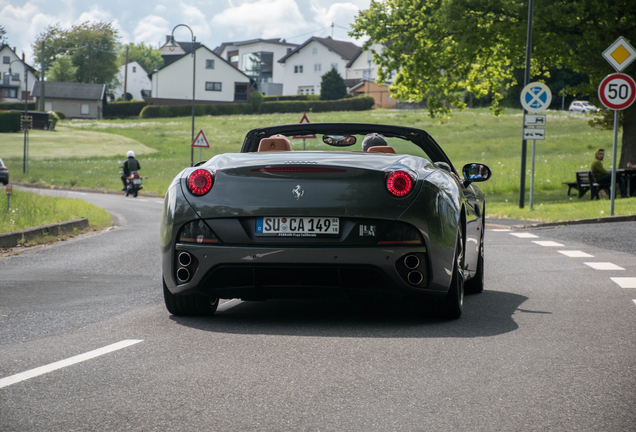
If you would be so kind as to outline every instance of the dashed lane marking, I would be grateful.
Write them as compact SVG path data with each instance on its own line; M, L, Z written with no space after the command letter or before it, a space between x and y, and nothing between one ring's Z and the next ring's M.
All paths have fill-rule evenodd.
M242 301L238 299L233 299L218 306L217 311L217 312L221 312L225 311L242 303Z
M538 238L538 236L528 233L511 233L509 234L519 238Z
M632 288L636 288L636 278L634 277L611 277L613 278L609 278L622 288L626 288L630 289Z
M586 262L583 264L585 264L591 267L596 270L625 270L625 269L616 265L612 263L606 262Z
M499 232L509 232L512 230L508 229L493 229L490 231Z
M582 258L595 257L582 251L557 251L560 253L569 257L576 258Z
M633 300L636 305L636 299Z
M548 247L564 247L565 245L552 241L534 241L532 242L541 246Z
M154 202L162 205L164 204L164 201L156 201Z
M129 339L113 344L82 354L66 359L33 369L7 377L0 379L0 388L6 387L10 385L36 377L50 372L88 360L125 348L143 341L141 340Z

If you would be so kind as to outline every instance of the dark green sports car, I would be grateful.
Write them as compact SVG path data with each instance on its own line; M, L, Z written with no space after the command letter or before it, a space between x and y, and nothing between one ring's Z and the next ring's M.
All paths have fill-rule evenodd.
M239 298L245 300L345 296L351 298L396 296L436 302L444 317L455 319L462 314L464 292L481 292L484 284L484 193L473 183L487 180L492 174L486 165L475 163L465 165L460 176L442 149L427 132L413 128L375 124L315 123L266 127L252 130L247 134L240 153L221 154L198 166L186 169L176 176L166 193L161 223L161 247L165 304L169 312L176 315L209 315L216 311L219 299ZM371 146L365 144L370 136L375 137Z

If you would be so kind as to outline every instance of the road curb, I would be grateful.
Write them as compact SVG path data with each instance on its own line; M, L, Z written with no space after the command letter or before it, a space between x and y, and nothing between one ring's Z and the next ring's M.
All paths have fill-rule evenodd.
M485 229L522 229L537 228L550 227L574 225L594 224L601 223L606 223L625 222L636 221L636 215L622 215L620 216L611 216L596 218L573 220L568 221L550 222L542 223L542 222L519 225L502 225L486 223Z
M48 236L52 237L82 229L88 228L90 222L85 218L80 218L69 221L45 225L7 233L0 233L0 248L8 249L16 246L20 243L41 237Z
M88 188L72 187L49 185L30 184L30 183L25 184L23 183L10 181L11 185L21 186L27 188L50 190L70 191L77 192L92 193L96 193L116 195L124 195L123 191L115 191L104 189L96 189ZM165 196L150 192L141 192L141 191L137 194L140 196L163 198Z

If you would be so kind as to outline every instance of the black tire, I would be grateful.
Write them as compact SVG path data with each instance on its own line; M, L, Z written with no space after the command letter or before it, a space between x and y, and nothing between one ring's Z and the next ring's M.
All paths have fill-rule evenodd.
M167 310L172 314L178 316L206 316L213 315L216 311L219 303L219 299L213 299L200 295L176 295L171 293L168 289L164 280L163 283L163 287L164 299Z
M127 187L125 191L125 196L128 197L130 193L130 191L128 187Z
M473 294L477 294L483 292L485 283L484 272L484 238L483 227L482 232L480 243L480 247L477 268L475 276L471 279L465 282L464 287L465 293Z
M133 197L134 197L136 198L138 194L138 190L136 189L134 189L133 193Z
M464 289L464 280L463 271L465 255L464 246L464 241L461 229L458 233L454 263L453 273L448 293L442 300L442 310L441 308L442 317L446 319L459 319L463 311Z

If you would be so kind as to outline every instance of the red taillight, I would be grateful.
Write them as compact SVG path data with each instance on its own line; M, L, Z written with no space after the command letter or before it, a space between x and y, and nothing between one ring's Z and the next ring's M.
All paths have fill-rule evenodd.
M214 181L211 173L204 169L197 169L190 174L188 178L188 188L192 194L197 196L201 196L209 192L213 185Z
M6 167L0 167L0 171L8 171L8 168Z
M386 185L389 192L393 195L397 197L403 197L409 194L413 187L413 179L407 172L403 171L395 171L388 176Z
M139 178L139 174L135 172L133 172L130 174L130 178L134 179Z

